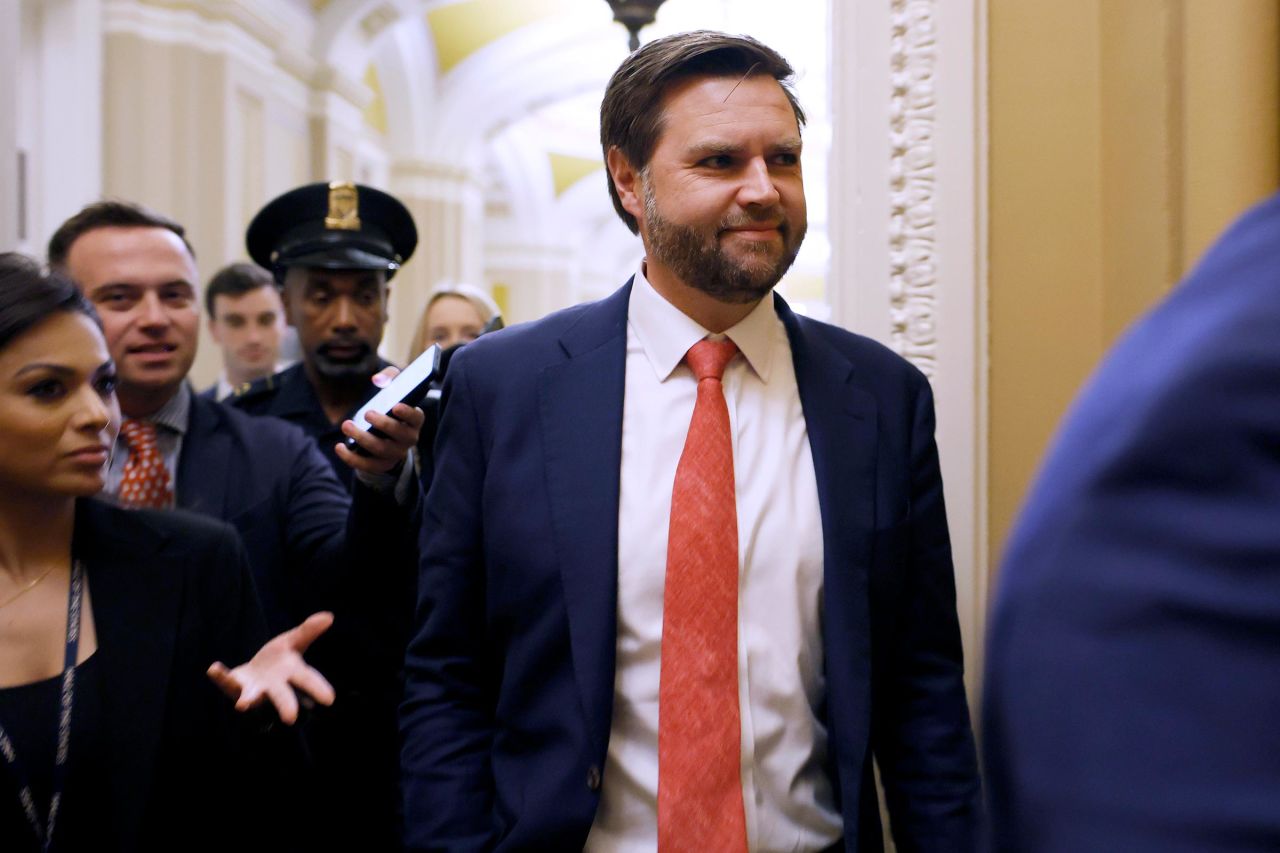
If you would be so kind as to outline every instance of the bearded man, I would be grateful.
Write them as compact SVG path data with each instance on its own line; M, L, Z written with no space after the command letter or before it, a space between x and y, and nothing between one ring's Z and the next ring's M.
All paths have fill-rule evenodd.
M883 842L872 767L879 764L899 849L918 851L974 850L980 787L965 695L953 577L928 382L904 360L872 341L795 315L772 290L795 258L807 227L801 163L802 111L788 85L792 69L778 53L748 38L699 31L660 39L632 54L612 77L602 104L601 140L618 215L642 238L646 256L628 283L611 297L484 337L458 352L445 382L432 488L425 502L417 632L406 661L407 687L401 714L408 849L418 850L757 851L879 850Z
M350 489L357 475L368 482L373 474L365 458L347 447L345 441L364 432L350 418L379 391L372 378L390 365L377 354L387 320L391 278L412 254L417 242L417 230L409 211L397 198L371 187L345 181L304 185L276 197L258 212L246 231L246 248L257 265L272 271L282 291L285 316L296 331L303 358L297 365L238 390L229 403L249 413L271 415L294 423L315 440L341 481ZM386 436L416 439L422 413L402 404L376 425ZM382 452L400 449L398 472L407 484L407 450L392 440ZM411 503L402 487L396 494L402 503ZM380 482L396 484L389 474Z

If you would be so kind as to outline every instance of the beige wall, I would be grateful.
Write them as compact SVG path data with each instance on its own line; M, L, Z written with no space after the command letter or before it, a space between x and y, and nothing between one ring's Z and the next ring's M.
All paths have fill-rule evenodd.
M249 32L166 12L155 18L169 27L159 32L133 32L119 22L104 38L103 133L103 194L146 204L184 223L196 252L202 284L226 263L247 258L242 235L250 218L268 199L302 182L332 176L367 180L385 158L380 138L365 125L357 107L320 83L279 64ZM200 346L190 377L198 389L211 384L221 368L221 353L208 336L203 320Z
M1170 287L1230 220L1280 183L1280 1L1250 0L1210 3L1199 0L1076 0L989 0L989 73L990 541L997 560L1017 509L1053 432L1080 385L1123 329Z

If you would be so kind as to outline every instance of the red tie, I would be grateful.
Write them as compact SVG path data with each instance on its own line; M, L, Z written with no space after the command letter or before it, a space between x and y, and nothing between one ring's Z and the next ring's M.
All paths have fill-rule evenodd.
M119 504L129 508L169 508L172 496L169 483L169 474L158 446L155 424L127 418L122 424L121 431L128 448L128 455L124 467L118 495Z
M673 491L664 597L659 707L658 853L742 853L747 850L745 818L740 772L741 738L738 667L738 542L734 470L729 418L721 381L725 367L738 351L732 341L701 341L691 348L685 358L697 379L697 397L684 449L678 464Z

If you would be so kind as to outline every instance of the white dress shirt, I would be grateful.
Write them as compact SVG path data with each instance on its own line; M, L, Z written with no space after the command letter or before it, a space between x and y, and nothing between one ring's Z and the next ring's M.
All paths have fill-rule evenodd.
M770 296L726 334L741 349L725 370L723 384L732 434L739 537L738 661L741 726L741 776L750 851L819 851L842 837L842 821L826 774L827 732L816 713L825 695L821 630L823 546L815 473L787 335ZM672 488L696 398L696 380L683 359L688 348L710 334L657 293L640 270L635 277L629 304L620 481L616 674L613 714L599 809L585 848L591 853L652 853L657 845L658 717L663 601Z

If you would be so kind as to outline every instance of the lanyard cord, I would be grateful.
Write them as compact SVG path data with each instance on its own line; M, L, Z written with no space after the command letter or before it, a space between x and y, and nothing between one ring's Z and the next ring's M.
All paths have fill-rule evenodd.
M80 561L76 559L73 563L68 596L68 607L65 654L58 714L58 734L53 779L53 786L46 827L41 826L29 780L19 760L11 739L0 724L0 756L16 778L19 788L19 797L25 814L43 850L47 853L50 849L65 786L70 742L70 726L74 697L75 672L79 641L83 586L83 569Z

